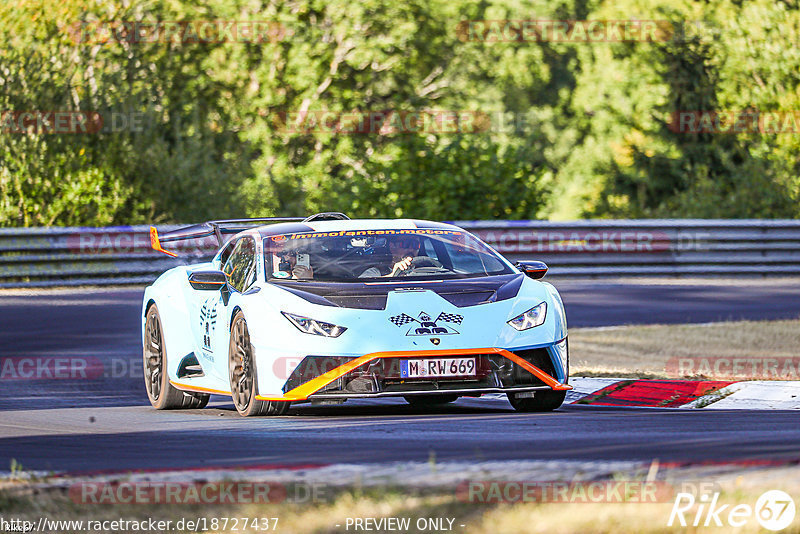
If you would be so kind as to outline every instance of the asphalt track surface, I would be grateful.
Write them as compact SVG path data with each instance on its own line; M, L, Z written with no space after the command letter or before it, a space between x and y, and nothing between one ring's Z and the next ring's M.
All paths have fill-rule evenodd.
M14 458L26 469L77 472L201 467L426 461L435 453L437 460L479 461L525 459L703 461L800 460L800 427L797 412L703 411L623 408L570 405L548 414L518 414L501 398L461 399L451 406L430 410L417 410L398 400L348 402L340 407L299 405L280 418L240 418L227 400L214 396L208 409L159 413L150 408L143 390L139 335L140 289L110 289L104 290L0 293L0 357L80 357L99 362L102 370L92 379L0 380L0 471L6 470ZM747 283L686 282L666 283L569 282L559 283L571 327L658 323L709 322L724 320L797 318L800 314L800 284L789 281Z

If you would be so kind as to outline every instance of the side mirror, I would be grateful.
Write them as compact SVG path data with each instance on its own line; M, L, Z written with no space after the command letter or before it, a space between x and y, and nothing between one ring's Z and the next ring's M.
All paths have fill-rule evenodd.
M227 276L221 271L210 270L206 271L196 271L189 274L189 282L192 288L198 290L219 290L227 287Z
M536 261L520 261L515 264L515 267L529 277L536 280L543 278L548 271L548 267L544 262Z

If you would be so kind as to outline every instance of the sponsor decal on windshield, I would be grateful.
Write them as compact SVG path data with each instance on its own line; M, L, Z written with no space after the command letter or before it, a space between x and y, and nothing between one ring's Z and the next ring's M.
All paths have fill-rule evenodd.
M320 232L299 233L295 234L276 235L270 238L274 241L279 242L287 240L306 239L322 237L340 237L345 236L349 237L362 236L404 235L463 235L462 231L425 229L404 229L400 230L367 230Z

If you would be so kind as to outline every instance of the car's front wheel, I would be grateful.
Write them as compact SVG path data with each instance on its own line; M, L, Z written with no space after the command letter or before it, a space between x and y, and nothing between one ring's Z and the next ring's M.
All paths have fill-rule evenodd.
M188 409L205 407L209 400L209 395L196 393L185 392L177 389L170 383L167 371L167 354L164 339L163 329L158 310L154 303L148 308L145 322L144 345L143 350L144 380L149 400L154 408L159 410L172 409Z
M250 342L248 327L242 312L238 310L232 322L229 349L229 377L233 402L239 414L243 416L276 415L285 414L289 407L290 402L278 401L263 401L257 399L257 375L253 348Z
M558 408L563 404L566 395L566 391L545 390L534 391L534 396L519 398L520 394L508 393L507 396L509 401L516 411L523 412L543 412L552 411Z

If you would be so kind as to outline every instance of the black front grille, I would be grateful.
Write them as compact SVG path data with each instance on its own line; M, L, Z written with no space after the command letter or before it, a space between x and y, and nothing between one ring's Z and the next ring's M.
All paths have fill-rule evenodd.
M552 377L556 379L556 374L552 359L547 349L543 348L520 351L515 351L515 354L522 358ZM516 385L525 384L542 385L542 381L526 370L517 365L515 368L515 381Z
M367 393L442 390L465 388L529 386L546 386L540 379L509 359L499 354L479 354L474 356L476 360L476 377L446 377L405 378L401 376L401 361L408 359L420 359L420 357L398 358L380 358L365 363L324 387L318 393ZM307 356L292 373L284 386L284 393L352 359L351 357ZM542 348L514 352L519 356L555 379L556 375L554 365L547 349ZM436 355L423 358L435 358L456 357L451 355Z
M546 385L540 379L519 365L508 359L502 356L498 355L491 358L493 368L497 373L497 375L502 385L507 387L528 385L535 386L539 386ZM514 351L515 354L554 378L556 377L555 371L552 360L548 351L544 348Z
M284 393L344 364L354 358L348 357L326 356L306 356L293 371L284 385L283 390ZM329 385L334 389L341 380L335 381Z

